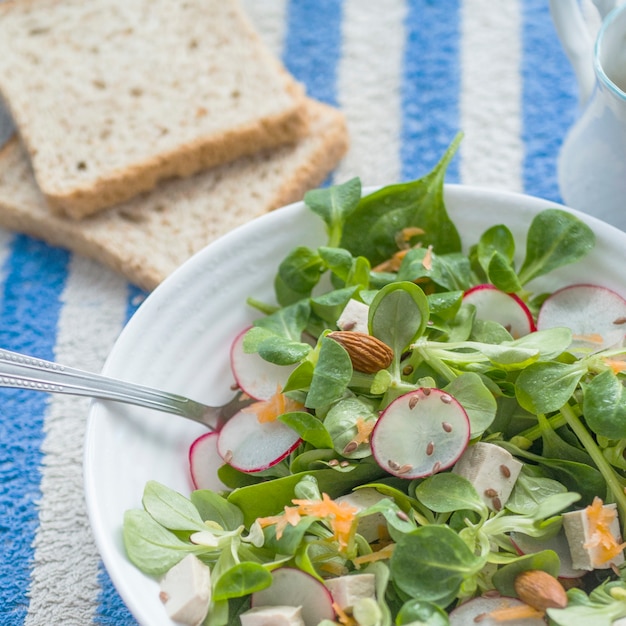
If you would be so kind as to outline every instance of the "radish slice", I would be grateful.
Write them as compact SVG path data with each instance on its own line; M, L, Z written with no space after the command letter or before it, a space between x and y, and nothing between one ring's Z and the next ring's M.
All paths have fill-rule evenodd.
M577 569L573 567L569 546L564 531L561 530L556 536L548 539L538 539L522 533L512 532L509 538L520 555L535 553L546 549L553 550L559 556L560 562L560 567L558 576L561 578L578 578L586 574L586 570Z
M297 568L283 567L272 571L272 584L267 588L253 593L251 597L251 607L256 608L263 606L282 606L286 604L302 607L302 616L306 626L317 626L323 619L334 620L335 612L332 605L333 601L330 592L323 583L309 574Z
M610 289L600 286L588 284L578 284L563 288L555 292L545 300L539 312L537 324L538 328L566 327L572 330L574 340L570 348L571 352L594 352L614 346L622 346L626 329L626 300Z
M217 449L218 433L214 431L202 435L195 440L191 445L189 451L189 465L192 482L195 489L209 489L215 491L220 491L228 489L226 485L219 479L217 471L224 463L223 459L219 456Z
M449 614L449 626L466 626L470 624L480 624L480 626L513 626L546 626L546 621L539 617L526 617L502 620L493 619L489 614L495 611L527 607L528 606L517 598L497 596L481 596L467 601L456 608Z
M265 360L257 353L246 353L243 348L243 339L249 328L246 328L236 337L231 346L230 354L231 370L240 389L249 396L257 400L267 400L275 394L278 388L283 389L296 364L287 366L276 365Z
M218 433L217 450L222 459L233 467L243 472L256 472L269 468L282 460L299 445L301 439L295 431L281 421L277 420L261 423L253 412L242 410L235 414Z
M482 284L469 289L464 295L462 302L475 305L478 319L497 322L506 328L515 339L528 334L536 329L532 315L526 304L515 294L506 293L489 284Z
M431 388L421 388L400 396L387 407L379 418L371 434L371 445L373 456L381 467L393 475L408 479L423 477L447 468L454 464L466 448L470 437L470 423L466 412L457 400L443 390Z

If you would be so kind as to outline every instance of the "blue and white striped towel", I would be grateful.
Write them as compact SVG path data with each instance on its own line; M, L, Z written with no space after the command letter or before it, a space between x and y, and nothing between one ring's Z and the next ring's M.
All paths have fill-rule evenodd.
M358 175L366 186L416 178L432 168L458 130L466 132L461 149L451 166L446 180L529 193L557 201L556 156L565 133L578 114L576 84L552 26L547 0L247 0L243 4L267 41L312 96L345 110L352 139L351 150L334 175L337 182ZM111 584L93 543L84 506L81 466L87 400L0 389L0 624L42 625L131 624L135 623ZM100 370L106 356L126 320L141 301L143 294L109 271L88 260L22 236L0 231L0 346L95 371Z

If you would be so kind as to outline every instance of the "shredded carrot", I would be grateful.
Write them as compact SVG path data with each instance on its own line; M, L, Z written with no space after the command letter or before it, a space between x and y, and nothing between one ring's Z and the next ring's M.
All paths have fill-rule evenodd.
M603 502L599 497L595 497L592 504L586 507L585 512L587 517L589 529L589 539L584 545L585 550L591 548L595 550L594 558L594 565L599 566L604 564L619 554L626 547L626 543L619 543L616 537L611 531L611 524L615 520L617 513L615 509L603 506Z
M334 539L338 541L341 550L347 548L356 528L356 514L359 510L345 502L338 503L331 499L327 494L323 492L321 500L296 499L292 500L294 507L285 506L282 514L257 519L262 528L272 525L276 525L276 536L279 540L285 528L289 525L295 526L303 516L312 516L326 521L333 532Z
M278 386L275 394L267 400L255 402L242 409L243 411L255 414L260 423L266 423L275 421L279 416L292 411L302 410L304 405L284 395L281 391L280 385Z
M604 340L601 334L595 333L579 335L573 335L572 338L579 341L584 341L589 343L602 344Z
M347 548L356 526L355 522L358 509L345 502L338 503L333 500L325 493L322 493L322 500L292 500L293 503L298 506L299 513L305 515L311 515L319 518L324 519L328 522L341 549Z
M426 270L430 271L432 268L432 245L429 245L426 251L426 253L423 260L422 261L422 265Z
M397 272L401 265L404 258L408 252L410 248L406 248L408 249L403 249L393 254L391 258L379 264L372 269L372 271L377 272Z
M336 561L329 560L321 563L318 566L321 571L326 572L336 577L345 575L349 573L349 570L343 564Z
M544 618L545 612L534 608L528 605L524 605L522 606L517 606L494 610L487 613L486 615L497 622L503 622L521 619L532 618Z
M396 236L395 239L399 246L404 243L408 243L412 237L426 233L423 229L413 226L403 228Z
M380 560L389 559L392 555L395 548L395 544L388 544L380 550L367 554L356 557L351 561L358 567L364 564L375 562Z
M617 374L623 371L626 371L626 361L622 360L605 358L603 359L605 364L609 366L613 372L613 373Z
M353 439L353 441L359 444L368 442L371 433L373 429L375 424L375 420L365 420L359 416L356 421L357 433Z
M345 626L358 626L357 621L346 613L336 602L332 602L332 606L337 616L339 623Z
M260 524L261 528L272 525L276 525L276 538L280 539L287 525L296 526L301 518L299 513L297 507L291 507L285 506L282 514L260 518L256 521Z

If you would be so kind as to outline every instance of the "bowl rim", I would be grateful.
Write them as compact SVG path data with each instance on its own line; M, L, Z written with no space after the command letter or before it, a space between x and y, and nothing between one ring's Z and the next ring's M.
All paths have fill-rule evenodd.
M115 356L119 350L123 350L125 343L140 329L144 319L152 309L170 306L178 284L191 280L208 258L227 249L244 233L256 228L260 224L268 226L279 225L288 218L294 219L306 210L304 201L300 200L258 217L234 229L206 246L179 267L149 294L121 331L104 364L102 373L112 375ZM142 623L143 606L120 577L120 555L107 527L103 523L96 485L95 469L90 458L93 447L97 445L97 417L94 413L99 401L93 400L90 406L87 419L83 457L83 484L88 518L97 549L112 582L128 609L137 620ZM450 198L479 200L485 198L498 203L517 203L532 215L545 208L559 208L574 214L591 227L596 234L611 238L622 238L626 243L626 233L599 219L566 206L560 203L524 193L480 186L446 183L444 187L444 199L447 205ZM363 195L370 194L384 186L363 187ZM464 233L459 228L462 240Z

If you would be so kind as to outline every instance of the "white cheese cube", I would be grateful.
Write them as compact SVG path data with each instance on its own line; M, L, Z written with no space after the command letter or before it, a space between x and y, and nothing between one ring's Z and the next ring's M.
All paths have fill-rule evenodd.
M174 621L191 626L195 626L202 623L207 614L211 596L211 588L210 569L193 554L189 554L165 574L160 583L161 589L160 597L164 603L168 616Z
M563 514L563 527L568 543L572 559L573 567L584 570L603 569L608 569L614 566L618 566L624 562L624 555L623 551L607 561L603 561L599 547L590 545L593 532L586 509L568 512ZM608 527L608 530L618 544L622 542L618 516L616 515ZM603 510L616 510L616 504L603 504Z
M362 511L367 508L376 504L381 500L389 497L382 494L375 489L367 486L366 488L358 489L348 494L336 498L337 503L345 502L357 509L357 513ZM381 538L381 528L386 530L387 524L383 513L375 513L358 519L357 532L369 543L373 543Z
M241 614L240 617L241 626L306 626L302 616L301 611L301 607L281 606L267 606L263 607L253 608Z
M497 511L504 507L510 496L516 481L524 464L516 459L506 450L497 445L484 442L479 442L468 447L453 467L452 471L470 481L487 506L491 509Z
M325 583L333 598L334 603L341 609L345 611L351 609L357 601L367 598L371 599L375 599L375 574L367 573L361 574L352 574L326 580Z
M354 331L369 334L368 325L368 321L369 309L368 305L354 299L350 299L344 308L337 321L337 325L339 329L347 331Z

